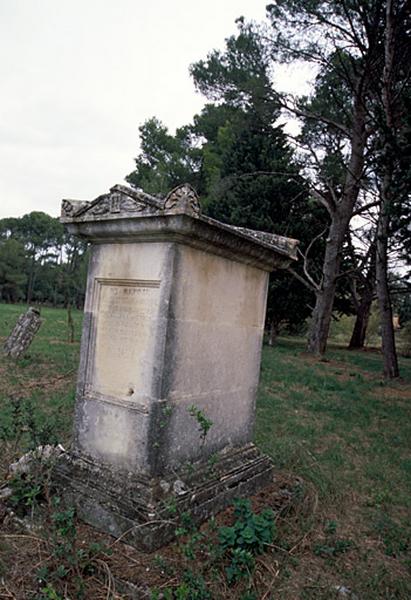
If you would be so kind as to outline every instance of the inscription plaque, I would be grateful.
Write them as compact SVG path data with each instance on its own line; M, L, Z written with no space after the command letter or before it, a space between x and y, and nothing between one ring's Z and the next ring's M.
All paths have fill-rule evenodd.
M155 330L159 305L159 281L96 279L96 290L94 304L94 312L96 316L95 333L92 341L93 353L90 383L88 387L90 392L117 399L135 402L150 396L152 368L154 358Z

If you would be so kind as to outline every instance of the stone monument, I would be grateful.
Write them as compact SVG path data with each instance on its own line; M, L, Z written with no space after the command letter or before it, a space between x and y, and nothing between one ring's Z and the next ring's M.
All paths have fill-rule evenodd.
M144 550L153 550L173 538L175 525L170 518L170 502L200 521L219 511L236 496L254 493L272 478L272 462L253 445L252 438L269 271L287 267L296 257L296 240L231 226L204 216L196 193L188 184L176 187L163 200L118 184L92 202L63 201L61 219L69 232L91 242L91 246L77 392L73 448L57 464L54 476L85 521Z
M27 311L21 315L19 317L11 333L4 344L4 353L14 359L20 358L26 351L31 344L35 336L41 325L42 321L40 317L40 311L30 306Z

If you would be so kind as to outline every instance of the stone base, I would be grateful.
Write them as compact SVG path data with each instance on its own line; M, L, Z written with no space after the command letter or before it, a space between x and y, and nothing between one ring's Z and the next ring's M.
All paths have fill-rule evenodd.
M272 481L273 465L270 459L259 451L253 443L239 448L232 448L220 453L213 465L211 460L205 463L194 463L161 479L154 479L129 473L118 473L106 466L99 465L73 453L67 453L61 456L54 469L53 478L67 502L75 506L79 517L99 530L109 534L143 551L151 552L173 540L178 522L178 515L188 511L193 519L198 524L225 508L236 497L251 495Z

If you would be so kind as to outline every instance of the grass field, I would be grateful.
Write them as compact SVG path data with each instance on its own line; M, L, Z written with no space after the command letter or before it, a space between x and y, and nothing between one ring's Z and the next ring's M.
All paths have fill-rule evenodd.
M354 600L391 599L411 599L411 359L400 359L401 379L393 383L385 383L381 377L381 355L376 351L350 352L341 347L331 345L326 361L318 361L303 353L303 340L280 338L275 348L264 348L255 437L258 445L273 458L281 477L290 473L301 478L301 496L294 509L278 521L278 534L274 545L262 561L271 577L271 585L260 590L255 584L252 593L230 591L212 598L238 598L242 600L350 598ZM26 357L16 362L3 358L0 368L0 470L5 475L8 464L23 452L41 443L61 441L66 447L70 442L76 371L78 363L81 312L73 312L76 336L74 343L69 343L66 311L43 308L42 315L44 322ZM8 532L0 542L0 598L60 598L65 596L40 596L18 595L7 580L13 555L20 547ZM18 306L0 305L0 342L9 333L17 317L25 308ZM180 596L189 600L210 596ZM111 597L97 593L89 598Z

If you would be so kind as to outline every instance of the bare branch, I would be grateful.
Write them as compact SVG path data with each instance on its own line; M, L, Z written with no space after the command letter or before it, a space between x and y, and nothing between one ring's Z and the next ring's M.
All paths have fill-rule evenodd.
M289 272L299 281L304 284L307 288L316 293L317 289L317 288L312 285L303 277L293 269L289 267L287 270Z
M306 253L302 253L298 248L297 250L303 259L303 268L305 276L313 288L318 291L321 289L321 284L317 283L308 272L308 256L311 249L316 241L321 238L328 229L327 227L323 230L316 236L312 239L305 252Z
M361 214L371 208L378 206L380 203L380 201L374 201L360 207L354 211L353 210L352 217L357 216Z
M279 102L282 107L297 116L318 121L329 125L337 129L343 133L346 137L351 138L351 131L346 127L342 124L323 115L299 108L291 105L280 99L279 98Z

